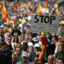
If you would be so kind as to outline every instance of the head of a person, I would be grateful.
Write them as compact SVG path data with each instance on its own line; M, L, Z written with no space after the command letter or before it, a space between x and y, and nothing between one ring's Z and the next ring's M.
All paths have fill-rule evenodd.
M63 37L60 41L63 46L64 44L64 39Z
M19 44L15 46L15 49L16 55L20 55L21 53L21 45Z
M6 43L11 44L11 41L12 39L10 34L7 34L6 41Z
M23 42L23 48L26 49L28 48L28 46L27 42Z
M42 51L39 43L36 43L34 46L34 50L36 53L36 55L39 55L41 51Z
M5 37L1 37L0 35L0 44L4 44L5 42Z
M61 28L64 29L64 24L63 25L62 23Z
M62 37L60 34L58 37L58 41L61 41Z
M58 59L56 63L57 64L63 64L63 60L62 59Z
M9 24L7 24L7 26L9 29L11 25Z
M30 52L34 51L33 50L33 47L31 45L28 50Z
M62 45L59 45L58 48L58 52L62 52Z
M54 56L50 55L48 57L48 64L53 64L53 57Z
M34 50L33 45L33 43L32 42L28 42L28 49L29 53L33 51Z
M15 38L16 37L18 36L18 32L16 30L14 33Z
M24 63L25 62L26 63L28 59L28 53L26 52L22 52L22 62Z
M7 37L6 40L6 44L11 44L11 37Z
M17 30L17 25L15 25L14 28L14 30Z
M30 27L27 27L26 32L26 34L30 34Z
M49 33L46 34L47 39L51 39L50 40L52 39L52 35Z
M13 42L18 43L19 43L19 41L18 37L13 36L15 37L13 37Z

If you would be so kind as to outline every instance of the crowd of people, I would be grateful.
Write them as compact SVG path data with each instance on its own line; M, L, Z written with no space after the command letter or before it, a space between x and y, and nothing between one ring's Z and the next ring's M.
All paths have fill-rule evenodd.
M20 4L13 2L4 1L0 2L0 4L1 4L5 5L7 13L7 18L5 19L0 18L0 64L64 64L64 11L63 6L59 4L59 3L55 1L50 1L52 2L47 3L47 1L42 1L36 0L32 3L31 1L23 2L23 0ZM59 22L59 26L57 32L58 33L52 33L52 34L48 32L48 33L43 32L39 32L35 33L31 32L30 26L31 28L31 23L32 15L36 15L34 14L43 15L47 15L45 14L50 15L59 16L62 18L58 21L61 21ZM0 16L2 15L2 11L0 11Z

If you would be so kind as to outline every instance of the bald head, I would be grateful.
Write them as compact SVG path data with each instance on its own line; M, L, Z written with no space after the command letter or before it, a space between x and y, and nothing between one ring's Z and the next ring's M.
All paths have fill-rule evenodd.
M48 57L48 64L53 64L53 57L54 56L50 55Z

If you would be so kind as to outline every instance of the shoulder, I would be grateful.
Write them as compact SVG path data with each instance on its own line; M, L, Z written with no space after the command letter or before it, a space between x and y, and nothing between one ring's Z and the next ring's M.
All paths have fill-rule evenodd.
M26 63L28 64L32 64L34 63L28 62Z
M22 64L20 60L19 62L15 63L18 64Z

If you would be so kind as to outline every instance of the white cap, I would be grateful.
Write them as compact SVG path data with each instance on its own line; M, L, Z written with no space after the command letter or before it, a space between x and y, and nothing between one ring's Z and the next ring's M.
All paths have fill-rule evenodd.
M33 48L33 43L32 42L28 42L28 46L32 46Z
M28 57L28 53L24 51L22 53L22 57Z
M40 47L40 45L41 44L37 43L33 46L36 47Z
M35 41L38 41L38 38L35 37L31 40Z

